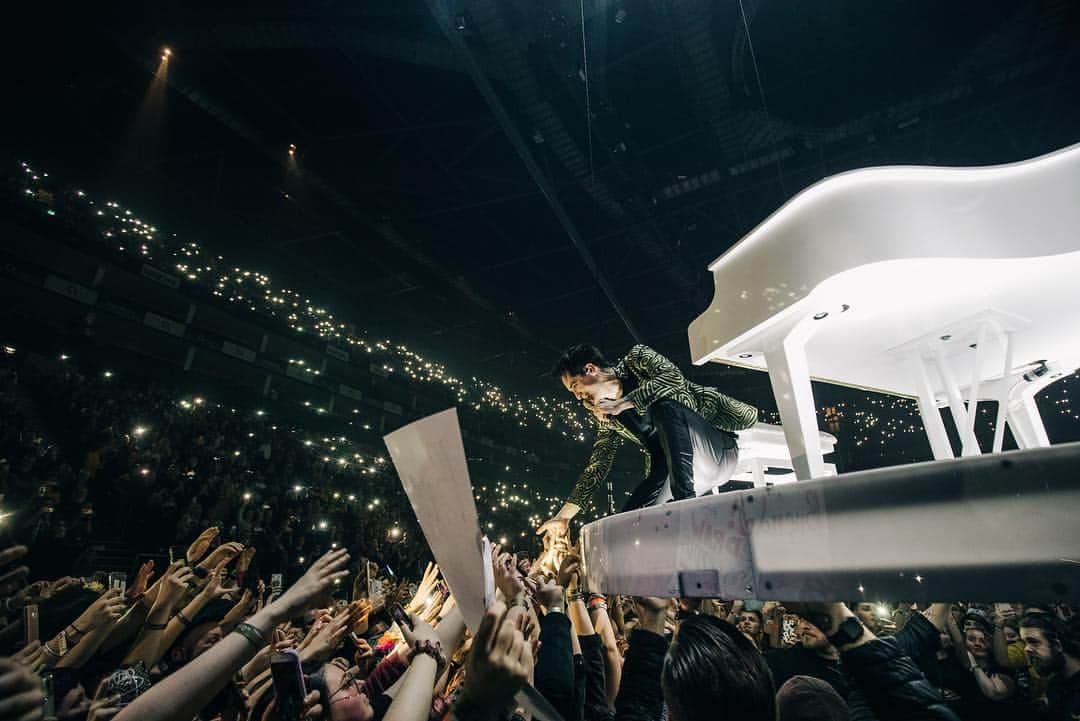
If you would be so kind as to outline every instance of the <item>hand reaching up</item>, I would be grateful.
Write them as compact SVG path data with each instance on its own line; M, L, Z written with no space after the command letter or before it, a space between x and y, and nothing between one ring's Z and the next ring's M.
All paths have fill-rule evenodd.
M505 708L522 684L526 682L533 667L533 660L529 643L512 622L508 622L506 605L496 601L488 609L477 631L466 664L466 677L470 680L463 688L458 703L487 711Z
M327 553L317 560L302 577L272 603L285 619L294 618L310 608L314 608L327 601L335 579L343 578L349 574L347 568L350 558L347 550L339 549Z
M516 557L508 553L503 553L501 545L495 544L492 548L492 559L495 586L503 595L508 602L524 594L525 587L516 565Z
M209 553L198 565L201 568L208 570L215 568L223 562L227 565L230 562L237 556L243 552L244 546L237 542L229 542L219 546Z
M23 666L8 658L0 658L0 721L36 721L42 718L42 703L41 682Z
M193 563L204 556L212 543L220 533L220 529L212 526L203 531L188 548L185 555L188 563Z
M23 583L29 572L29 568L25 564L4 572L0 572L0 599L14 595ZM26 555L28 551L26 546L18 545L7 548L0 552L0 569L18 561Z

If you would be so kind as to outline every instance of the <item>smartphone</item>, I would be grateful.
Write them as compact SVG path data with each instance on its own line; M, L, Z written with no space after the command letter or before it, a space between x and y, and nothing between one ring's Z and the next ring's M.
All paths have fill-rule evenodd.
M57 703L53 672L45 672L42 676L42 715L43 721L57 721L57 716L56 711Z
M110 591L115 588L120 590L122 596L126 593L126 580L127 574L124 572L110 572L107 577L107 587Z
M43 686L43 720L57 719L57 709L62 708L64 699L78 684L79 679L74 668L59 668L48 672L42 676Z
M793 614L785 614L782 619L781 634L781 641L783 645L796 645L798 641L796 633L796 629L798 621L798 617Z
M39 621L39 608L37 604L29 604L23 607L23 612L25 644L40 640Z
M283 574L279 573L271 574L271 583L270 585L272 594L278 595L281 593L283 586Z
M400 604L394 604L391 608L391 615L394 621L402 628L413 629L413 625L411 620L408 615Z
M304 713L304 699L307 693L299 655L295 650L287 649L281 652L274 652L271 656L270 667L280 718L290 721L296 721L301 718Z

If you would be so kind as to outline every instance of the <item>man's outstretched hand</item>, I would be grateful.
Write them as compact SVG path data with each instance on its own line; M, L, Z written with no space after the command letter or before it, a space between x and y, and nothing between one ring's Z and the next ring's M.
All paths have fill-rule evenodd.
M566 536L569 532L569 519L555 517L549 520L538 527L536 534L541 535L550 534L557 537Z

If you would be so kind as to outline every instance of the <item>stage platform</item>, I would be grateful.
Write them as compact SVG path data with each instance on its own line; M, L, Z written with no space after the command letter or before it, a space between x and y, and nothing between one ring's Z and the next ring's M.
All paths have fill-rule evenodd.
M582 529L585 568L591 590L611 594L777 600L1026 601L1077 600L1080 596L1080 442L1050 447L905 465L681 501L607 517Z

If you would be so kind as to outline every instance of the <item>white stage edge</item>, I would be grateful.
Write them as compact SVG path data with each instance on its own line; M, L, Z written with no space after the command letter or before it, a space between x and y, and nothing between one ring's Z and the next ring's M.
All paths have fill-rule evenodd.
M968 601L1047 601L1080 599L1080 442L1050 447L968 457L856 472L819 480L752 489L682 501L611 516L586 525L582 532L589 589L607 594L767 599L787 601L881 600L929 602L962 599Z

